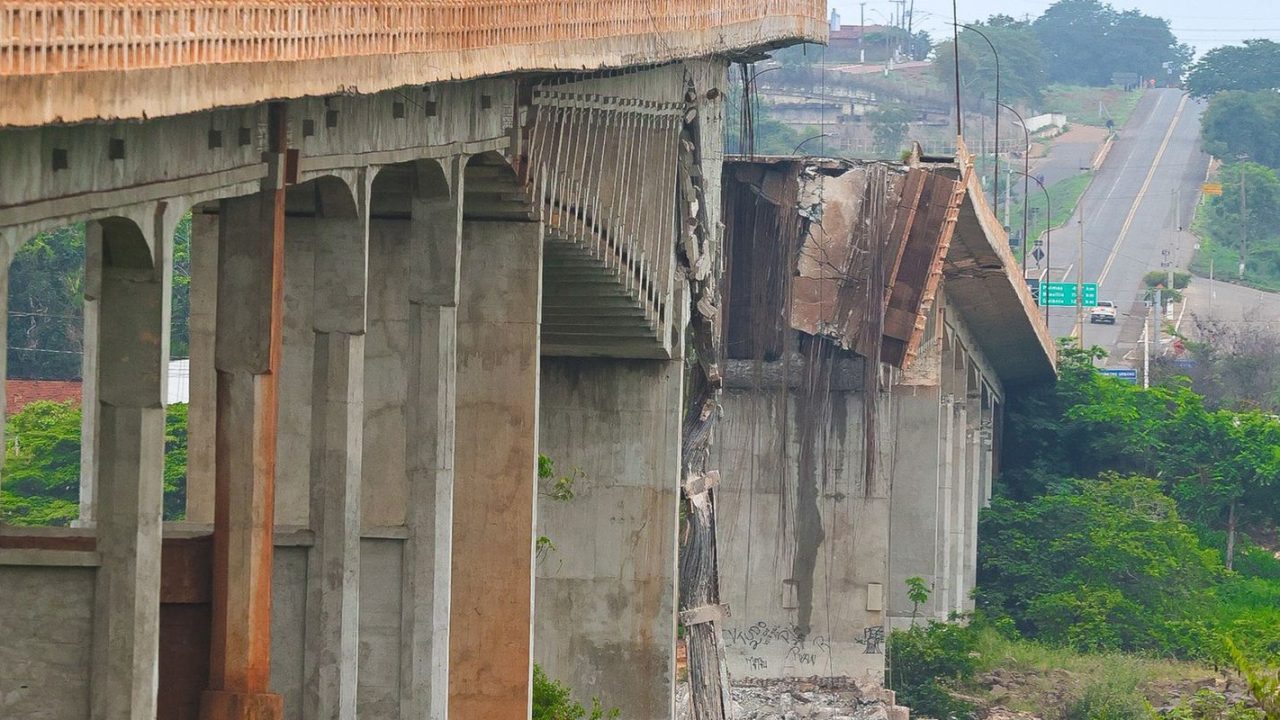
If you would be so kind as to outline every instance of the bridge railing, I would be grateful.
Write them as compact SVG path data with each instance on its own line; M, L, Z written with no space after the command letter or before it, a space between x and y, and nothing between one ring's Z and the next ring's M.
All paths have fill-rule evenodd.
M56 1L0 0L0 76L111 70L136 70L210 64L316 60L399 53L445 53L550 43L654 35L661 46L661 36L676 33L699 33L773 17L798 18L820 26L825 16L825 0L373 0L366 2L329 2L322 0L287 0L247 2L228 0L116 0Z

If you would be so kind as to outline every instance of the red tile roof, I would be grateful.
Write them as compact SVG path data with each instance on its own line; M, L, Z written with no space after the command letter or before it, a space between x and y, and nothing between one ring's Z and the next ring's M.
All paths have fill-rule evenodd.
M871 34L884 31L889 27L881 25L871 25L864 28L860 26L843 25L838 29L830 31L829 36L830 40L855 40L859 38L865 30L866 34Z
M5 384L6 390L6 413L11 416L33 402L42 401L69 402L80 403L82 392L80 380L38 380L8 379Z

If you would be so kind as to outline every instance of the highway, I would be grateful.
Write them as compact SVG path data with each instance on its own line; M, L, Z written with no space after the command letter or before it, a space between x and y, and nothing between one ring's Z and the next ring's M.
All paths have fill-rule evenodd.
M1084 282L1099 282L1099 299L1115 301L1120 311L1115 326L1089 324L1086 309L1083 331L1086 344L1103 346L1112 354L1107 365L1133 365L1122 358L1137 345L1145 313L1141 280L1146 271L1159 270L1167 260L1184 269L1190 258L1195 238L1187 231L1178 232L1178 221L1188 228L1209 159L1199 148L1199 120L1203 106L1176 89L1148 90L1118 137L1070 221L1052 232L1049 259L1052 267L1029 268L1028 275L1076 283L1082 265ZM1070 336L1077 331L1076 308L1049 308L1051 330L1055 336ZM1080 259L1082 213L1083 217L1083 264Z

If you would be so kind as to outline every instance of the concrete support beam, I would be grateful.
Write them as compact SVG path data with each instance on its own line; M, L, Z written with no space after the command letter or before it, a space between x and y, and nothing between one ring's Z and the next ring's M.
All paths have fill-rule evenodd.
M314 250L314 350L312 370L310 466L310 519L315 542L308 555L307 617L304 662L303 717L318 720L354 720L356 716L361 508L361 462L364 416L364 359L368 272L368 220L365 185L362 181L357 189L361 199L354 213L335 211L325 203L315 219L289 219L286 232L306 234Z
M99 321L102 269L101 225L94 224L95 228L86 230L83 306L83 337L89 340L82 345L81 374L81 429L79 514L74 526L90 528L95 527L96 507L96 482L95 455L97 424L98 351Z
M451 162L449 186L443 198L428 193L435 167L420 167L412 207L409 253L409 343L405 457L409 499L406 518L409 533L404 548L401 661L401 717L445 720L448 714L449 684L451 565L453 525L455 419L457 379L457 311L461 249L461 159Z
M107 248L102 273L98 333L89 341L97 345L98 362L96 419L98 424L92 464L97 497L97 547L102 563L96 579L90 717L96 720L149 720L155 717L158 680L161 526L163 501L164 385L168 358L171 263L169 238L157 239L158 251L153 253L141 230L130 221L115 218L89 224L89 245Z
M218 259L219 216L214 205L207 213L203 207L193 209L191 227L190 258L189 319L188 323L190 358L188 421L188 454L186 516L187 522L212 524L214 517L214 498L216 454L215 448L217 391L217 374L214 361L215 353Z
M458 335L456 441L450 645L450 717L456 720L527 720L530 710L533 559L538 398L542 228L540 223L485 221L465 221L463 229Z
M201 720L276 720L282 716L281 696L269 692L271 635L271 591L277 410L277 380L281 349L284 266L284 192L281 188L220 202L215 363L217 370L215 501L212 644L209 690L202 696Z

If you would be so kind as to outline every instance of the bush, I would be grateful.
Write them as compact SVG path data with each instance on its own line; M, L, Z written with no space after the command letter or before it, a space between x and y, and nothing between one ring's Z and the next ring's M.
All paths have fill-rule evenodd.
M570 689L563 684L548 677L539 665L534 664L531 720L602 720L606 718L616 718L621 712L616 708L604 711L599 698L592 698L592 707L589 714L583 705L573 700Z
M1145 287L1154 288L1158 285L1162 285L1168 288L1168 272L1156 270L1145 274L1143 279ZM1173 281L1173 289L1178 290L1185 289L1189 284L1191 278L1191 274L1186 272L1175 271Z
M1184 700L1164 716L1168 720L1263 720L1263 714L1260 710L1248 707L1242 700L1230 704L1225 695L1205 687L1191 697Z
M1158 481L1139 477L1106 476L1095 480L1072 480L1023 504L1000 498L982 516L979 535L978 602L993 616L1009 616L1024 634L1084 651L1118 650L1145 651L1189 657L1201 656L1204 647L1187 643L1198 636L1185 623L1202 617L1213 600L1212 589L1225 576L1216 550L1204 548L1192 530L1179 519L1172 500L1161 492Z
M1145 698L1138 690L1135 683L1127 679L1101 678L1084 687L1079 696L1069 702L1063 712L1063 720L1145 720L1149 717Z
M941 623L932 620L927 626L914 626L907 630L891 631L887 645L890 688L897 693L897 702L912 708L912 715L943 719L969 716L974 709L971 704L952 695L948 689L970 680L976 671L978 634L973 628L956 623Z

